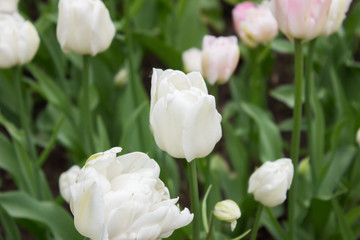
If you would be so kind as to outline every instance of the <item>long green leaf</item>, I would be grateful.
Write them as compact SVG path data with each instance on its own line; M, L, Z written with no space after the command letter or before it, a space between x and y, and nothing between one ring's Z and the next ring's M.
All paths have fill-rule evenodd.
M352 146L342 148L338 149L332 157L329 153L327 157L330 158L327 162L329 162L329 166L324 169L323 177L317 194L319 199L326 200L333 198L336 187L339 187L341 179L350 165L356 153L356 148Z
M20 234L15 222L7 213L1 206L1 203L0 205L0 221L2 225L5 232L6 239L16 240L20 240Z
M260 158L262 162L269 161L273 161L283 156L282 149L282 141L280 135L279 129L274 123L266 112L258 107L248 103L242 103L241 106L244 111L254 120L258 127L260 136L259 148L260 150Z
M37 200L22 192L9 192L5 193L0 193L0 203L10 216L14 218L26 219L36 221L46 225L51 230L54 235L56 239L68 240L72 240L83 239L77 232L74 227L72 219L66 211L59 206L51 202L41 202Z
M333 209L334 209L338 219L338 222L341 234L343 238L343 239L350 240L355 240L354 234L351 228L348 223L342 208L341 207L339 203L336 199L332 199L332 203Z

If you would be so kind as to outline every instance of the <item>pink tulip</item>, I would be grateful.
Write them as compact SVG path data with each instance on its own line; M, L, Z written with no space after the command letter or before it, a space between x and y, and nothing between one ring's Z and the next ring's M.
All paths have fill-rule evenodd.
M260 5L255 5L251 2L244 2L236 5L236 6L232 11L233 21L235 29L241 39L247 46L251 47L255 47L259 44L265 44L272 40L277 35L278 31L278 25L269 8L269 2L266 0Z
M280 30L292 41L296 38L301 40L306 41L313 39L320 35L322 31L327 18L331 2L331 0L271 0L271 9L279 25Z
M220 37L216 38L215 36L206 35L203 39L202 50L202 72L208 82L212 85L216 82L221 83L227 82L235 70L239 60L240 54L237 38L234 36L224 37Z

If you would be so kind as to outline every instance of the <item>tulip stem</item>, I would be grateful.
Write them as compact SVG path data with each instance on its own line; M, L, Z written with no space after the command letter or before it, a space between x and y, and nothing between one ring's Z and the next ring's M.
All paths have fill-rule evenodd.
M15 88L18 105L21 125L24 131L26 144L26 148L29 154L31 160L33 174L35 178L35 192L41 200L41 189L39 188L40 184L40 180L38 174L37 175L36 160L37 156L35 146L32 137L30 124L31 120L31 114L27 111L24 97L22 93L22 87L21 80L22 72L22 68L23 67L19 66L14 69L14 88Z
M315 38L314 40L310 41L306 63L305 72L305 108L307 128L307 140L310 159L312 174L313 180L314 182L317 187L319 169L320 169L319 165L318 160L315 155L315 151L314 147L315 147L313 140L313 129L312 125L313 119L312 120L311 99L311 95L314 90L312 86L312 80L311 73L313 61L313 54L315 46L316 40Z
M290 239L295 239L295 228L296 224L295 217L295 209L297 194L297 169L299 154L301 129L300 128L301 123L302 107L302 102L303 80L303 60L302 45L301 40L295 38L295 104L293 112L293 128L291 144L291 158L293 163L294 169L294 175L292 185L290 189L289 196L289 209L288 216L290 224L289 234Z
M83 136L85 139L86 146L87 148L85 152L88 154L92 154L94 151L93 133L92 128L91 106L90 105L90 86L89 88L90 82L90 73L89 75L90 69L90 56L84 54L83 59L83 81L82 85L83 89L83 100L81 108L82 123L85 126L83 130L84 133Z
M198 183L197 178L196 159L188 163L188 173L190 188L190 189L191 210L194 215L193 224L193 240L199 240L200 232L200 221L199 202Z
M257 236L257 233L259 228L260 220L263 208L263 205L261 204L259 204L258 207L255 219L254 226L252 232L251 240L255 240Z

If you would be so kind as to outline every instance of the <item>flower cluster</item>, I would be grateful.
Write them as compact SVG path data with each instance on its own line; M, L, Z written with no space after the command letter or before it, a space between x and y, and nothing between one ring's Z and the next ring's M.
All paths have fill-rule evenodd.
M143 153L137 152L116 156L122 149L117 147L104 152L92 155L83 168L79 171L74 167L60 177L60 188L64 198L69 200L71 210L74 216L75 227L81 234L94 240L131 239L156 239L169 237L173 231L190 223L194 217L187 208L182 211L175 205L179 199L170 199L169 191L159 178L160 168L156 162Z

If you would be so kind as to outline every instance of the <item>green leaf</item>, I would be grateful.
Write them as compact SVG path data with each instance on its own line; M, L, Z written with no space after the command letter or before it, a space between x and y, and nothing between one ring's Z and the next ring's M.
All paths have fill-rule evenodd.
M25 190L27 189L27 185L24 179L24 177L20 167L18 166L18 162L16 156L16 154L12 145L10 142L4 135L0 134L0 168L1 168L10 173L14 179L20 189Z
M247 183L249 175L249 161L248 154L243 145L243 143L237 133L233 126L232 126L228 120L223 118L222 124L223 128L223 135L225 140L225 144L228 155L229 153L230 160L235 170L235 172L238 182L237 186L238 188L238 192L242 194L247 194Z
M127 145L125 141L129 136L133 129L136 122L140 115L147 105L147 101L144 101L142 104L137 107L129 117L127 122L126 122L124 127L124 131L120 141L120 146L126 148Z
M69 240L69 239L73 240L82 239L82 238L77 232L74 227L73 220L66 211L59 206L51 202L42 202L37 200L22 192L8 192L6 193L0 193L0 203L10 216L14 218L26 219L36 221L46 225L51 230L54 235L56 239Z
M209 231L209 227L207 215L207 200L210 190L211 192L212 185L209 185L209 186L204 196L202 203L202 219L205 232L208 232Z
M110 144L109 139L104 121L102 120L101 116L98 116L97 119L97 130L98 134L96 138L95 139L95 144L96 152L102 152L110 148Z
M1 203L0 205L0 221L2 225L5 232L6 239L16 240L20 240L20 234L15 222L7 213L1 206Z
M343 176L348 168L352 162L356 153L356 148L352 146L342 147L344 148L337 149L334 155L326 155L328 164L327 168L326 166L323 171L324 171L322 180L318 192L317 197L323 200L328 200L334 197L334 192L338 186L342 186L339 184Z
M334 209L338 219L338 225L340 229L340 232L343 238L343 239L350 240L355 240L354 234L351 228L348 223L342 208L341 207L339 203L336 199L332 199L332 203L333 209Z
M294 107L294 93L295 93L293 84L284 84L272 90L270 93L271 96L281 102L285 104L290 108L293 109ZM302 97L302 103L304 100L304 94Z
M271 44L271 49L277 52L285 54L293 54L294 52L294 47L292 43L288 40L282 39L276 38L278 39L273 40Z
M148 33L142 32L138 32L134 34L134 36L143 46L152 52L166 64L169 68L176 69L182 69L182 60L181 53L174 49L174 48L163 41L156 36L154 36Z
M32 64L28 64L27 66L28 70L32 73L38 82L38 87L36 88L41 90L40 94L42 94L47 100L48 101L56 107L61 110L68 115L70 115L71 114L70 109L70 105L69 101L64 92L60 87L58 87L50 77L38 67Z
M279 130L277 126L274 123L266 112L258 107L248 103L243 102L241 105L242 109L254 120L258 127L260 136L259 146L260 152L260 158L262 162L269 161L273 161L282 157L283 156L282 149L282 142Z

